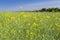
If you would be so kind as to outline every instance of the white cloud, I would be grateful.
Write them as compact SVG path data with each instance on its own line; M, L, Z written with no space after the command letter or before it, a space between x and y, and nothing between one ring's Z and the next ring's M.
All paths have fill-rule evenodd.
M9 8L0 8L0 11L16 11L25 10L29 11L27 10L38 10L42 8L47 8L56 7L60 7L60 0L54 0L50 1L38 2L35 3L35 2L22 5L21 7L21 5L8 7Z
M22 7L24 7L24 10L34 10L43 8L47 8L56 7L60 7L60 1L56 1L58 0L54 1L50 1L42 2L32 3L26 4Z

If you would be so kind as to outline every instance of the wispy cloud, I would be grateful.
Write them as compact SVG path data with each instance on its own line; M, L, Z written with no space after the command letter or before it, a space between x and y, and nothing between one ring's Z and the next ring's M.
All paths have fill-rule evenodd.
M42 2L38 2L34 3L26 4L23 6L24 10L37 10L43 8L48 8L55 7L59 7L60 9L60 0L56 0L54 1L50 1Z
M29 11L29 10L38 10L42 8L51 8L51 7L59 7L60 8L60 0L47 0L45 1L46 0L40 1L39 0L37 1L37 0L34 1L31 1L29 0L30 2L27 2L26 0L25 2L27 2L27 3L24 3L22 4L20 3L20 1L19 2L17 1L17 2L14 2L14 4L12 4L13 3L13 0L12 3L9 3L8 5L6 5L7 3L5 5L0 5L0 11L21 11L22 10L26 11L26 10ZM24 0L22 2L24 1ZM9 5L9 4L11 4ZM16 4L15 4L16 3ZM5 5L6 5L6 6Z

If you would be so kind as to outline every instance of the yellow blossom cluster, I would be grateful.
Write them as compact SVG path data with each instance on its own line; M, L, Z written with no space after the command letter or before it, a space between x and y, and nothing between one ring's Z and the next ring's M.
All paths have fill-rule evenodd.
M0 40L60 40L60 35L59 37L60 33L60 13L53 13L45 12L47 13L41 12L43 13L39 12L2 12L4 13L0 13Z

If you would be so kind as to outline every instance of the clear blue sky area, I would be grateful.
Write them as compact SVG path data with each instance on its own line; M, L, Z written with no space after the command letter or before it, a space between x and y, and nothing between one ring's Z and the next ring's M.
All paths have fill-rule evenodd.
M60 0L0 0L0 11L16 11L25 10L23 11L28 10L37 10L43 8L48 8L55 7L59 7L60 9Z

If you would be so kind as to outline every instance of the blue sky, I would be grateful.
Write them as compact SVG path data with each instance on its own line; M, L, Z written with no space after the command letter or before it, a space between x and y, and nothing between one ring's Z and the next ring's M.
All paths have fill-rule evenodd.
M60 0L0 0L0 11L18 11L25 10L23 11L28 10L37 10L43 8L48 8L55 7L59 7L60 9Z

